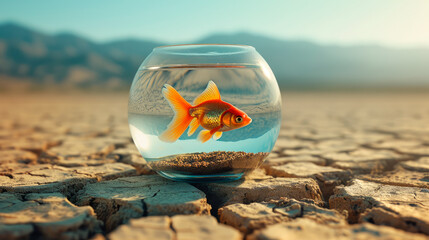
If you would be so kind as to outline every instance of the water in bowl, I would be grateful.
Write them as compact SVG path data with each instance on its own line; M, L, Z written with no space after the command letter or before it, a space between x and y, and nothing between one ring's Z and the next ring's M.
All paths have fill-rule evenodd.
M266 69L260 65L244 65L181 65L164 67L140 68L135 77L130 91L129 104L129 123L132 136L137 148L153 170L170 179L199 182L204 181L231 180L240 178L242 174L257 167L266 157L273 147L279 133L281 118L281 98L276 81L270 69ZM162 88L166 83L174 87L183 98L190 103L205 90L210 80L216 83L223 100L244 111L253 120L250 124L241 128L225 132L219 140L211 139L204 143L197 140L198 132L204 129L200 126L194 134L190 136L185 133L176 141L172 143L163 141L158 137L167 127L175 114L162 94Z

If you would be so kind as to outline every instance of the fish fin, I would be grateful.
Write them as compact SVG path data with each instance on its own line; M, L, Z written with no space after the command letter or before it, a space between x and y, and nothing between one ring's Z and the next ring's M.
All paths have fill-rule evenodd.
M219 131L217 132L213 135L213 139L216 140L217 140L222 136L222 132Z
M208 130L204 130L200 131L200 132L198 136L198 140L202 142L203 143L207 141L212 137L212 133Z
M188 136L194 135L192 134L195 132L199 126L199 122L197 118L194 118L191 122L189 126L188 132Z
M219 91L215 83L211 80L210 80L205 90L194 100L193 105L195 106L207 101L212 100L220 100L221 98Z
M167 128L159 137L162 141L169 142L175 142L184 132L193 119L189 114L189 110L191 106L171 85L165 84L163 90L162 88L162 93L164 97L167 101L175 114L172 120L167 127Z

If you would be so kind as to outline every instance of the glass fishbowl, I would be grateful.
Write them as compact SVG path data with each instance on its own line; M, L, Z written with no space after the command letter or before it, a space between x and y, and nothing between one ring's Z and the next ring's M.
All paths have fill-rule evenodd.
M227 181L239 179L245 173L257 168L265 159L272 149L279 134L281 119L281 97L279 87L271 69L254 47L243 45L203 44L158 46L143 62L136 73L130 90L128 110L129 127L134 141L139 151L152 169L162 176L177 181L200 182Z

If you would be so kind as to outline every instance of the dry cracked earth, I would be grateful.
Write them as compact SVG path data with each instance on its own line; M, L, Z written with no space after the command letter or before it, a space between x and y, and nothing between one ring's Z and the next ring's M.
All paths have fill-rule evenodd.
M227 183L191 184L167 180L153 173L134 147L127 125L127 94L0 94L0 239L212 239L429 239L429 93L316 93L285 93L282 128L276 146L261 167L241 180Z

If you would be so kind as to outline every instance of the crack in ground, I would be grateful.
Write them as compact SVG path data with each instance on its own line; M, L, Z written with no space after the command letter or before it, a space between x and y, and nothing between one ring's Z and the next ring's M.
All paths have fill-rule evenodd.
M29 172L24 173L27 174L31 176L33 176L46 177L46 178L50 177L50 176L43 174L37 174Z
M142 198L141 200L143 211L143 215L141 216L145 217L148 216L148 208L144 198Z

